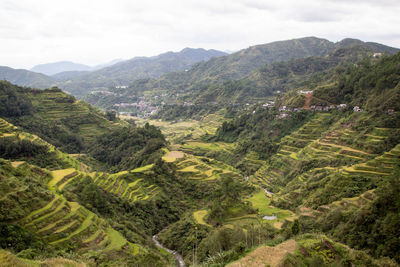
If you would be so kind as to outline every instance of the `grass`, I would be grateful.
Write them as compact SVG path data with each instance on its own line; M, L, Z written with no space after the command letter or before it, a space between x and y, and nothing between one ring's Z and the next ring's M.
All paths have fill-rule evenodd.
M208 226L210 226L210 225L206 223L204 219L205 217L208 213L208 211L206 210L198 210L193 213L193 216L197 223L200 224Z
M108 227L106 230L106 232L110 240L110 244L106 247L105 251L116 250L120 250L126 243L127 245L127 240L117 231L112 228L113 227Z
M40 263L38 262L30 261L19 258L11 253L12 252L5 251L7 250L0 249L0 266L5 267L31 267L35 266L39 267L40 265Z
M130 171L131 172L133 173L142 172L149 170L154 166L154 164L151 164L141 167L135 169Z
M264 191L260 190L247 200L250 201L254 208L258 209L260 215L276 215L279 221L283 220L294 215L293 214L292 212L287 210L284 210L270 206L271 199L267 197Z
M26 162L24 161L13 161L15 162L11 162L11 165L15 168L16 168L22 164Z
M73 260L62 258L53 258L41 260L42 261L24 259L20 258L5 250L0 249L0 266L3 267L39 267L43 266L62 267L83 267L87 266L85 263L73 261Z
M67 168L69 169L57 170L51 172L53 177L53 178L49 183L49 187L51 188L55 188L56 184L60 181L67 175L71 174L77 170L74 168Z
M227 265L227 267L244 267L242 266L250 267L269 266L273 267L274 266L278 266L282 260L283 260L287 253L292 253L295 251L297 244L295 240L291 239L274 247L266 246L262 246L249 253L249 254L237 261Z
M167 162L174 162L178 159L180 159L184 157L184 153L180 151L168 151L170 152L166 152L168 153L162 157L163 160Z

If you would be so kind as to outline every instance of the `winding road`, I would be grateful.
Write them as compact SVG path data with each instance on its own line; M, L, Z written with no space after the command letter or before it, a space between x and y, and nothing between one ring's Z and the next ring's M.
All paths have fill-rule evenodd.
M163 246L158 240L158 236L156 235L155 234L152 238L152 239L156 246L165 250L169 253L173 254L174 257L178 267L184 267L185 265L183 258L177 251L169 249Z

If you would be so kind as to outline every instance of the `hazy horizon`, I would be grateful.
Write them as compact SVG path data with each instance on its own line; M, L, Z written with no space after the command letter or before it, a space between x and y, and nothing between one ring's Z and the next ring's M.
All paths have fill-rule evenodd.
M169 51L177 52L186 47L212 49L223 51L237 51L255 45L310 36L324 38L334 42L347 38L353 38L365 41L380 43L399 48L400 38L397 27L400 23L400 2L392 0L378 1L325 0L321 1L309 0L299 3L294 0L276 3L271 1L251 0L221 1L215 2L210 0L200 1L140 1L116 0L111 3L107 1L57 1L43 0L35 1L21 0L17 2L6 0L0 0L0 40L2 44L0 55L0 65L16 68L29 69L36 65L61 61L70 61L91 66L105 63L118 58L129 59L138 56L153 56Z

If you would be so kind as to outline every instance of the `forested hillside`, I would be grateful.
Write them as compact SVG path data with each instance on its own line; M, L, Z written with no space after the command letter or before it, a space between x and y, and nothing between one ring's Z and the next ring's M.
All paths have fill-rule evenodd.
M167 73L158 79L143 79L135 81L126 89L114 89L108 94L89 94L84 98L90 103L104 109L114 109L122 111L132 111L139 112L135 105L141 101L164 111L158 113L158 118L167 119L173 117L165 114L175 113L182 117L187 118L200 112L210 110L214 113L216 105L230 106L248 103L256 103L270 99L281 93L295 88L299 89L317 85L339 65L344 66L353 64L368 56L372 58L383 53L394 54L397 49L377 44L362 42L358 40L346 39L335 44L323 39L309 37L256 46L245 49L236 53L197 64L187 71Z
M129 60L123 61L108 67L89 73L75 77L60 84L59 86L77 96L82 96L92 91L107 90L116 86L127 86L136 80L146 78L157 78L166 73L173 71L183 71L189 68L195 63L208 60L212 58L225 55L225 53L215 50L210 50L186 48L179 52L168 52L152 57L137 57Z
M55 85L55 81L50 77L43 74L30 71L22 69L15 69L8 67L4 66L0 66L0 79L9 81L9 82L23 86L31 86L37 88L47 88Z

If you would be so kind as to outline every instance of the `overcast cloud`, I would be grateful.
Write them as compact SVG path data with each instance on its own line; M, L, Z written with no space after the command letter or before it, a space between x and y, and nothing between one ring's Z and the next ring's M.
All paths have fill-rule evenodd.
M288 0L284 1L252 0L150 0L142 1L126 0L0 0L0 64L16 68L30 68L37 64L66 60L91 65L103 63L116 58L128 59L137 56L151 56L168 51L178 51L186 47L200 47L234 51L253 45L308 36L315 36L335 41L348 37L400 47L400 0Z

